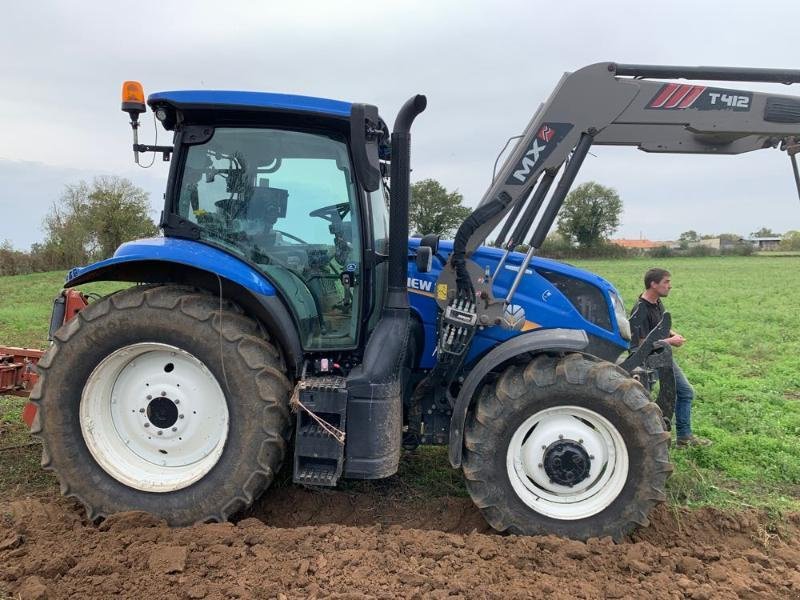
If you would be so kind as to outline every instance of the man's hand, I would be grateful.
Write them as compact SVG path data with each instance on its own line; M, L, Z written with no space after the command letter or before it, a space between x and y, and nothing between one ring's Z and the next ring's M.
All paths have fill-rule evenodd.
M679 334L675 333L670 337L664 340L669 344L674 347L679 347L683 345L686 341L684 337Z

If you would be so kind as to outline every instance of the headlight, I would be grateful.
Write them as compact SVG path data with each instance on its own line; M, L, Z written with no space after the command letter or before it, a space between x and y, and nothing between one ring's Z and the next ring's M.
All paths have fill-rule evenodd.
M611 292L612 303L614 307L614 311L621 337L629 341L631 340L631 331L629 322L622 298L616 292Z

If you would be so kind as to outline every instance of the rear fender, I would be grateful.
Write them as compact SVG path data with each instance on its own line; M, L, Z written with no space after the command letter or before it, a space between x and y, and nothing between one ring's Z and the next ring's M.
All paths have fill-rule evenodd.
M449 458L451 464L455 469L461 466L463 447L464 426L469 409L473 403L475 394L486 376L493 370L516 357L526 353L551 351L555 352L584 351L590 343L584 330L559 329L535 330L515 337L497 346L482 358L478 362L465 379L454 404L450 425Z
M123 244L114 257L79 269L73 269L68 275L65 288L96 281L128 281L143 283L175 283L195 286L236 302L250 315L260 320L268 332L282 348L288 369L298 374L302 363L303 354L296 326L289 311L269 280L248 264L222 251L200 243L172 238L156 238Z

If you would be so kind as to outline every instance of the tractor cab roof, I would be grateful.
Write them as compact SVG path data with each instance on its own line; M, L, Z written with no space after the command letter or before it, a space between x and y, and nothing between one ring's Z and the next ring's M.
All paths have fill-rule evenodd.
M160 108L166 108L169 114L168 118L164 120L164 125L168 130L174 127L174 112L179 111L185 115L190 114L209 117L213 115L218 117L226 114L229 119L232 115L255 114L267 112L323 119L347 120L351 117L352 103L323 98L286 94L244 91L208 90L161 91L148 96L148 104L154 111Z

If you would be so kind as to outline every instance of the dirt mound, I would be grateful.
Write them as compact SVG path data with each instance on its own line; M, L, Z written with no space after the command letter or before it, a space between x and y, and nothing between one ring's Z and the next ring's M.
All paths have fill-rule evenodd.
M577 542L557 538L504 536L491 533L467 499L449 498L426 502L343 492L314 492L294 487L272 492L238 522L170 529L161 521L141 512L116 515L97 525L88 523L78 506L60 498L44 497L0 503L0 595L27 598L106 597L143 598L394 598L398 597L529 598L594 598L717 599L800 598L800 522L793 518L782 523L780 535L769 532L757 514L734 514L711 510L677 511L663 507L654 513L651 526L636 533L628 543L616 544L609 538Z

